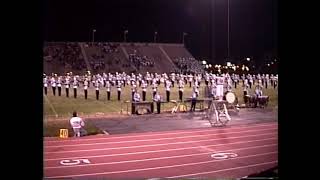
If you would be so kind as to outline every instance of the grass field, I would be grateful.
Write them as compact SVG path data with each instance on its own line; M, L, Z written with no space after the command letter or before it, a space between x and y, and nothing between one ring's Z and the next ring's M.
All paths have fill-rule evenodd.
M111 92L111 100L107 101L106 88L100 88L100 96L99 100L96 100L95 95L95 89L91 86L88 91L88 99L84 100L84 93L82 88L78 88L77 95L78 93L76 100L73 96L73 89L69 89L69 98L66 97L64 88L63 87L61 97L58 96L56 91L56 96L53 96L51 88L48 88L48 95L43 97L44 109L44 136L57 136L60 128L67 128L72 131L68 121L71 116L73 111L76 110L80 117L86 117L94 115L119 115L122 109L125 115L127 108L125 103L122 103L127 100L131 100L131 87L129 86L122 88L121 101L117 101L117 94L116 87L112 87ZM268 108L277 109L278 101L278 88L275 89L269 85L268 89L263 88L263 94L269 96L269 101ZM244 103L242 98L243 92L242 85L240 82L240 86L233 90L238 98L240 104ZM95 134L100 133L98 129L88 122L85 128L89 134ZM170 100L178 100L178 89L175 82L175 87L171 88ZM184 89L183 98L191 97L192 90L187 83ZM160 111L166 111L170 110L174 107L174 103L163 103ZM159 91L164 100L166 99L166 92L162 83L158 88ZM148 102L152 100L152 89L149 85L147 92L146 98ZM201 81L201 85L199 90L200 94L199 98L203 98L205 83ZM250 91L249 89L249 94L254 94L254 85ZM128 111L131 112L131 105L128 106ZM141 88L138 88L139 93L141 94Z

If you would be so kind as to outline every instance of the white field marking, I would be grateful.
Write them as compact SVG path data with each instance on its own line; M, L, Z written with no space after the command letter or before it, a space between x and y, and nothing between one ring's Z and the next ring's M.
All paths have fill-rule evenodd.
M58 117L58 115L56 111L55 110L55 109L51 103L46 95L45 94L45 99L46 99L50 107L55 114L56 117Z
M44 142L49 143L53 143L57 142L61 143L62 142L85 141L105 139L116 139L129 138L140 137L144 137L160 135L166 135L183 134L187 134L201 132L215 132L221 130L223 129L210 129L204 130L203 129L201 130L194 131L190 130L185 132L183 131L175 132L171 133L169 132L161 133L157 133L147 134L141 133L141 135L123 136L117 137L113 137L117 135L112 135L101 138L91 138L83 139L79 138L75 139L68 139L63 141L59 140L48 140ZM263 125L261 124L253 126L253 125L249 127L235 127L223 128L224 131L225 130L230 130L243 129L259 127L263 127L267 126L267 127L276 125L278 124L272 123L273 124L267 123L263 123Z
M223 159L221 160L214 160L198 162L194 163L190 163L180 164L168 166L162 166L150 168L135 169L131 170L115 171L99 173L95 173L79 174L73 174L69 175L45 177L46 178L62 178L73 177L90 176L101 175L114 174L125 173L134 172L151 170L162 169L178 167L189 166L202 164L206 164L216 162L229 160L231 159ZM239 159L254 157L259 156L267 155L271 154L275 154L279 153L277 151L273 151L273 152L264 153L260 154L251 155L233 158L232 160ZM217 170L220 171L225 171L223 170Z
M189 154L185 155L169 156L160 157L154 158L147 158L135 160L119 161L102 163L86 164L78 164L80 163L68 166L68 168L76 167L89 166L97 166L106 165L117 164L128 163L132 163L148 161L160 160L167 159L172 159L176 158L187 157L198 156L208 154L223 153L231 151L239 151L249 149L261 148L262 147L276 146L278 144L268 144L270 145L255 146L243 148L234 149L224 150L214 152L206 152ZM50 169L67 168L64 166L50 166L48 167L43 168L45 169ZM233 156L232 160L234 158Z
M200 146L191 146L193 147L181 148L168 149L160 150L146 151L142 151L127 153L113 154L109 154L90 156L84 156L72 157L68 156L68 158L74 158L72 159L81 158L88 158L105 157L110 157L117 156L130 155L145 154L149 153L164 152L181 150L194 149L202 147ZM265 138L267 139L263 139L248 141L243 141L231 143L216 144L212 145L208 145L205 147L216 147L228 145L240 144L247 143L263 141L268 140L273 140L278 138ZM61 157L63 158L56 158L46 159L43 161L52 161L65 159L65 157Z
M78 144L60 145L49 146L45 146L45 149L62 147L66 147L83 146L101 145L109 144L113 144L139 142L143 142L154 141L163 140L180 139L190 138L199 137L204 137L216 135L222 135L237 134L251 132L262 131L275 130L278 128L273 128L269 129L257 130L256 129L244 131L238 132L230 132L213 134L197 135L190 136L172 137L165 138L151 139L134 140L126 141L108 142L96 143ZM218 138L214 138L212 139L216 139Z
M187 174L175 176L169 177L164 177L167 178L178 178L191 176L198 175L210 174L220 172L234 170L246 168L248 168L264 165L269 164L278 163L278 161L271 161L269 162L261 163L249 165L244 166L240 166L232 168L223 169L214 171L201 172L199 173Z
M234 153L218 152L220 153L215 153L210 156L215 159L220 159L233 158L238 156L238 154Z
M200 147L200 151L207 151L211 152L215 150L207 147L209 146L200 146L199 149Z
M246 137L250 137L266 135L271 135L276 133L266 133L264 134L253 135L243 136L234 137L218 138L214 139L198 140L190 141L180 142L168 143L156 144L146 145L132 146L128 146L112 148L108 148L92 149L73 150L65 151L46 152L44 153L47 154L59 154L69 152L82 152L93 151L106 150L123 149L141 148L146 147L150 147L166 145L183 144L192 143L203 142L215 140L230 139L234 139Z

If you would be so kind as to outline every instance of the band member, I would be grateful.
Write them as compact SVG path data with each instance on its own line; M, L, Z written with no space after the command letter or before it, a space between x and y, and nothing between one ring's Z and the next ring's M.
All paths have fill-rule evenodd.
M77 77L74 77L73 82L74 98L77 98L77 94L78 82L76 78Z
M66 90L65 88L66 93L66 97L69 97L69 93L70 81L70 77L67 76L65 80L65 86Z
M191 84L193 79L193 76L191 75L188 76L189 80L188 78L189 84L190 89L191 88Z
M157 83L154 83L153 86L153 96L152 96L153 98L156 94L157 90Z
M141 98L141 97L137 90L136 90L134 94L134 102L140 102Z
M191 105L190 112L192 111L196 111L195 110L197 99L197 95L195 91L192 92L191 101Z
M220 100L222 100L224 95L224 77L217 77L216 93L216 97Z
M55 77L52 77L51 80L50 80L53 93L54 97L56 93L55 94L56 90L56 82Z
M132 114L135 114L136 110L135 111L136 105L135 103L138 102L140 102L140 94L136 91L138 90L135 90L132 104Z
M157 113L160 114L161 100L161 96L159 92L156 92L156 93L153 99L156 103L157 109Z
M209 76L210 75L206 74L205 79L205 85L208 86L209 84Z
M166 94L167 102L171 101L170 100L170 91L171 83L168 79L166 82Z
M255 103L254 107L258 107L257 106L259 102L260 105L259 100L262 95L262 89L260 85L257 85L255 88L255 101L254 105Z
M245 82L243 87L243 91L244 103L246 104L248 102L248 98L247 95L249 94L248 91L249 86L248 83Z
M251 90L253 83L253 79L251 75L250 75L249 80L249 84Z
M274 78L274 90L277 86L278 80L278 76L276 75Z
M96 95L96 100L99 100L99 89L100 83L98 79L97 79L95 83Z
M178 84L179 92L179 100L182 101L183 94L184 88L184 82L181 80L179 80L179 86Z
M132 86L131 84L132 96L132 102L134 99L134 94L136 90L136 84L133 80Z
M48 81L46 75L44 74L43 82L44 90L45 95L47 95L47 93Z
M175 73L172 73L171 76L171 81L172 87L174 87L175 77Z
M107 96L107 100L110 100L111 88L110 82L107 80L106 82Z
M85 99L87 99L87 95L88 93L87 94L88 90L87 92L88 86L89 82L88 84L88 79L86 78L84 82L84 91Z
M146 99L147 83L143 80L142 81L142 101L145 101Z
M211 95L215 100L216 98L216 85L214 82L211 86Z
M61 96L61 76L59 76L57 82L58 91L58 95Z
M121 94L121 86L120 82L117 86L118 102L119 100L120 102Z

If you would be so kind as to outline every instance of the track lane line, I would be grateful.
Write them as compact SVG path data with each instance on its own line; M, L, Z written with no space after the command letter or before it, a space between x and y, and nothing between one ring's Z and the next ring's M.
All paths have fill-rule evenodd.
M78 174L74 174L59 176L48 176L44 178L60 178L75 177L92 176L101 175L114 174L118 174L131 172L144 171L159 169L163 169L170 168L187 166L191 166L195 165L212 163L229 160L231 159L220 159L222 160L217 160L205 161L193 163L180 164L168 166L162 166L150 168L146 168L129 170L119 171L115 171L99 173L94 173ZM260 156L274 154L278 154L278 151L275 151L266 153L251 155L247 156L237 157L233 158L233 160L239 159L243 159L247 158ZM218 170L221 171L225 171L223 170Z
M183 144L201 142L212 141L216 141L226 139L235 139L240 138L253 137L267 135L273 135L276 133L272 132L274 133L268 133L255 135L243 136L232 137L220 138L205 140L200 140L194 141L196 140L190 141L180 142L168 143L156 144L146 145L132 146L128 146L112 148L108 148L92 149L75 150L65 151L48 152L44 152L44 154L58 154L70 152L81 152L96 151L105 150L122 149L140 148L147 147L164 146L172 145L177 144Z
M152 142L156 141L165 140L176 140L188 138L204 137L222 135L239 134L251 132L256 132L277 130L277 128L269 128L271 129L256 130L256 129L237 132L230 132L213 134L197 135L190 136L172 137L168 138L150 139L136 140L130 141L126 141L110 142L96 143L80 144L62 145L49 146L45 146L45 151L51 148L57 148L61 147L65 148L68 147L85 146L104 145L117 144L128 143L143 142L147 142L152 141Z

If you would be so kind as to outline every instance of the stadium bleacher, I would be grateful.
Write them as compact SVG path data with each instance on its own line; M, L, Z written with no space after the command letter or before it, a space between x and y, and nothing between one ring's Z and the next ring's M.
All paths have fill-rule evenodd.
M91 70L93 73L112 72L110 73L119 72L155 72L159 73L168 72L179 72L183 70L186 72L184 67L188 67L189 72L203 72L203 67L198 63L187 49L181 44L144 43L128 43L106 42L97 42L93 43L85 42L45 42L43 47L44 57L44 72L49 73L62 73L71 72L82 73L87 70ZM181 66L181 62L177 62L175 58L184 58L183 64L187 66ZM191 68L196 68L195 71Z

